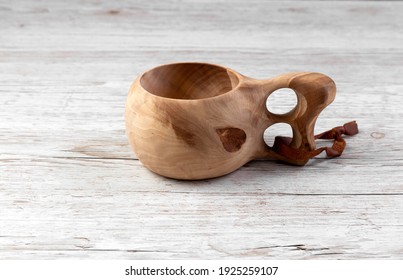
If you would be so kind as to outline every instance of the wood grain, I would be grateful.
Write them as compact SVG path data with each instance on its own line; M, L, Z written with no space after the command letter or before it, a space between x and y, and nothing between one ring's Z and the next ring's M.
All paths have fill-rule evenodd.
M108 2L104 1L0 1L0 259L107 258L137 259L176 258L261 258L310 259L403 258L402 226L403 222L403 127L401 66L403 62L403 3L383 1L272 1L227 2L165 1ZM245 75L263 79L287 72L310 71L325 73L335 80L338 90L335 101L321 113L316 125L317 133L356 118L361 133L347 140L347 147L342 158L330 160L316 158L302 168L264 161L251 162L237 171L219 179L190 182L170 180L151 173L133 158L125 135L124 106L130 83L142 71L157 65L177 61L203 61L225 65Z
M193 62L162 65L147 71L141 75L133 82L128 95L125 114L127 135L131 146L141 162L148 168L158 174L171 178L191 180L212 178L225 175L232 172L251 160L262 159L274 159L297 165L305 165L315 154L316 145L314 137L314 125L321 111L335 99L336 87L334 81L325 75L318 73L302 72L283 74L271 79L259 80L244 76L233 70L217 65ZM294 108L282 114L275 114L267 109L266 105L272 93L281 88L291 88L299 98ZM264 140L263 133L276 123L286 123L292 127L293 135L289 143L277 141L273 147L267 145Z

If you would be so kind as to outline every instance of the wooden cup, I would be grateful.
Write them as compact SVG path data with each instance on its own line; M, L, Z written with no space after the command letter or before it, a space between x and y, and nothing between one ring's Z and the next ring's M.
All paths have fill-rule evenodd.
M163 176L180 179L205 179L225 175L254 159L276 159L303 166L308 160L290 160L277 153L264 142L263 135L266 129L276 123L287 123L292 127L293 137L290 147L299 151L311 151L315 149L314 132L314 124L320 112L334 100L336 91L335 83L328 77L319 73L287 73L271 79L263 80L252 79L225 67L203 63L179 63L159 66L140 75L131 86L126 103L126 129L131 146L141 162L149 169ZM272 92L281 88L289 88L295 91L298 101L294 109L285 114L275 114L267 110L266 101Z

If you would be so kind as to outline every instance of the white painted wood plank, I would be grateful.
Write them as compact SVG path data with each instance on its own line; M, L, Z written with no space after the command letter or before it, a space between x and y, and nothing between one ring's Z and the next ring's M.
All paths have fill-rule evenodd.
M403 223L402 120L403 83L401 73L403 63L402 2L345 2L275 1L271 2L187 1L127 1L123 2L77 1L0 1L0 259L63 258L268 258L313 259L398 258L403 257L402 230ZM229 175L218 179L188 182L165 179L146 170L131 152L125 136L123 114L126 94L134 76L151 67L174 61L204 61L222 64L252 77L265 78L291 71L316 71L326 73L336 81L338 88L336 100L320 117L317 124L317 133L353 119L358 121L361 131L358 135L347 139L348 147L341 158L329 160L319 158L302 168L264 161L251 163Z
M164 184L157 184L159 178L146 180L147 176L135 169L130 176L144 179L129 181L122 171L127 165L115 160L100 165L91 160L80 160L79 165L72 160L54 159L52 164L32 162L36 169L35 177L20 172L20 182L25 182L22 189L18 181L1 190L1 203L12 207L2 207L1 218L3 224L1 238L3 251L8 256L18 252L24 257L51 257L55 251L62 256L83 257L106 257L111 250L115 257L154 258L158 257L189 258L205 257L212 258L232 257L257 258L265 257L306 258L316 257L337 258L383 258L398 257L401 253L401 239L396 237L401 235L403 222L402 195L350 195L339 192L317 195L298 195L295 189L292 195L269 193L275 186L270 186L268 175L265 179L267 183L255 186L228 185L232 181L242 181L241 173L235 173L227 177L207 182L194 182L188 183L162 179ZM78 169L94 175L89 178L80 180L77 176Z
M403 37L402 31L403 21L398 10L403 7L403 2L343 2L333 1L329 2L277 1L268 3L264 1L236 1L211 1L207 3L195 1L133 1L122 3L116 3L89 1L73 1L68 5L61 1L38 2L15 1L3 4L1 28L2 50L88 50L93 51L120 50L165 50L167 46L171 49L192 50L213 50L236 51L247 49L265 51L274 49L343 48L362 50L376 48L381 49L400 48Z

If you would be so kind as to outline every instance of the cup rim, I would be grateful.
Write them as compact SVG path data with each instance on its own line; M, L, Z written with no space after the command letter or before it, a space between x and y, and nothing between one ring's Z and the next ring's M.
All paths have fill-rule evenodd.
M158 65L143 72L138 78L138 83L142 90L146 92L154 97L163 99L179 101L180 102L191 102L205 100L209 100L221 97L231 93L239 89L242 79L242 75L236 71L230 68L217 64L202 62L197 62L187 61L185 62L176 62ZM237 78L237 83L235 87L228 91L218 95L210 97L193 99L184 99L168 97L161 96L151 92L146 89L143 85L141 81L145 74L149 73L159 68L170 66L178 65L182 65L184 64L193 64L206 65L222 69L228 72L233 75Z

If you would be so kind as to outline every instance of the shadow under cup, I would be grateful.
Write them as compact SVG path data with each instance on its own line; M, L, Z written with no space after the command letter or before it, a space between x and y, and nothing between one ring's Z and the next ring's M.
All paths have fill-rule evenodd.
M224 94L234 89L239 85L240 81L238 74L233 71L226 68L214 65L202 63L179 63L174 64L159 66L144 73L140 79L140 84L145 90L154 95L166 98L177 99L204 99Z

